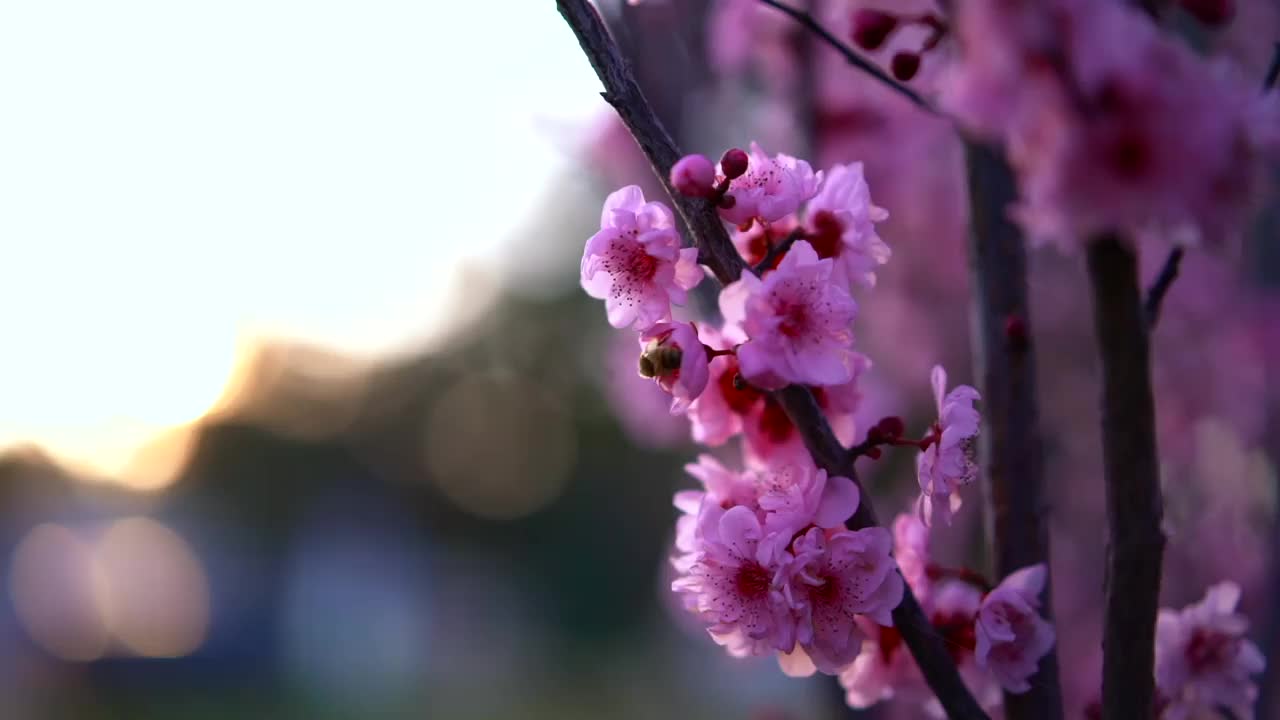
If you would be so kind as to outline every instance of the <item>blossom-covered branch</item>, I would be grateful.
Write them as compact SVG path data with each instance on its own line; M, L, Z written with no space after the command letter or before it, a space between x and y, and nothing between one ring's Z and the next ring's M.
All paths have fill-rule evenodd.
M1124 720L1153 717L1155 699L1153 674L1155 631L1165 537L1161 526L1163 513L1156 448L1154 406L1151 385L1148 330L1142 302L1136 255L1116 233L1095 237L1086 249L1093 304L1093 316L1102 372L1101 398L1103 462L1109 532L1105 594L1103 688L1103 720Z
M974 352L984 399L982 456L987 487L991 538L997 576L1002 578L1028 566L1043 564L1048 569L1049 550L1048 511L1044 488L1037 381L1030 323L1025 240L1020 229L1008 219L1008 208L1017 200L1014 177L998 149L970 142L966 147L970 210L970 264L973 281L976 326ZM1051 649L1041 662L1026 694L1005 693L1005 712L1010 720L1055 720L1063 717L1056 653ZM1044 590L1040 599L1046 619L1051 616L1049 574L1046 568Z
M680 156L672 140L658 121L599 16L586 0L558 0L557 7L573 30L606 89L604 97L616 109L664 183L672 191L671 172ZM951 718L987 718L986 713L967 690L944 643L907 589L891 614L894 626L912 653L924 677ZM698 245L699 257L724 284L743 283L742 292L747 295L779 291L750 284L755 276L738 254L711 199L678 192L670 192ZM825 420L812 393L802 386L791 385L780 388L773 396L799 432L819 467L834 476L853 478L850 456ZM750 545L761 531L753 529L755 520L730 512L718 524L717 534L736 539L730 545L759 559L771 550ZM875 514L864 497L847 524L856 532L875 528ZM758 199L749 190L719 204L721 212L746 213L742 203ZM822 544L822 537L815 536L813 545L793 545L791 551L805 555L835 552ZM724 563L746 562L745 556L734 555L721 558L709 557L710 564L698 573L713 573L706 582L714 583L714 568ZM768 221L773 215L773 197L761 196L753 216ZM798 242L784 261L805 265L803 254L814 252L807 242ZM805 647L813 661L818 662L839 648ZM741 363L754 356L738 351ZM624 209L629 213L644 212L638 207ZM725 172L726 181L741 173ZM759 353L757 360L768 360L768 353ZM725 635L725 643L741 642ZM748 580L758 582L740 574L739 583ZM711 602L704 593L698 602ZM681 359L690 348L679 349ZM824 372L820 364L810 369ZM798 554L790 563L802 562ZM796 266L794 272L809 272Z

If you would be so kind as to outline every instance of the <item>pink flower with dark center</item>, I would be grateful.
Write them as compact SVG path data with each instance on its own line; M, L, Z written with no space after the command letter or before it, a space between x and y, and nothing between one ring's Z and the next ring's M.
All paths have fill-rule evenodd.
M890 613L902 600L904 588L890 555L892 540L884 528L869 528L857 531L839 530L827 533L815 527L795 542L790 586L785 589L802 614L797 631L797 640L816 670L828 674L837 674L858 656L863 635L855 622L855 616L864 616L881 625L891 626L893 622Z
M819 258L809 242L797 241L777 268L761 279L745 270L741 279L725 287L720 295L720 306L727 323L742 328L749 340L738 348L737 355L742 373L752 384L765 389L778 389L792 383L820 386L841 385L853 378L852 332L850 328L858 307L845 289L831 282L832 260Z
M700 549L687 574L673 582L672 590L693 595L692 606L708 627L709 634L736 656L768 654L773 651L789 652L795 646L795 620L782 593L782 573L792 559L776 538L766 538L755 512L744 506L731 507L728 511L704 501L703 512L708 517L697 520L699 527L714 527L713 537L703 537L698 544Z
M581 263L581 285L590 296L605 300L608 319L612 326L620 328L634 325L643 329L670 318L672 302L683 304L689 291L705 277L697 262L697 248L681 248L670 210L659 202L646 202L639 187L627 186L611 194L606 200L601 217L601 229L587 241Z
M862 162L846 165L837 165L826 171L824 181L817 195L807 204L805 224L806 237L820 257L834 259L833 281L846 285L853 283L867 287L875 285L875 270L889 260L891 251L876 233L874 224L888 219L887 211L872 204L867 183L864 176Z
M754 142L750 146L748 167L745 173L730 181L727 197L734 198L727 208L721 204L719 211L722 218L738 226L743 226L755 220L774 222L796 212L803 203L815 195L822 176L821 171L815 174L808 162L783 154L770 157ZM717 176L724 177L724 171L720 169Z
M921 514L926 524L930 524L935 514L949 524L951 516L962 505L958 489L974 481L978 472L974 457L976 437L979 431L980 417L972 403L980 397L974 388L962 384L946 393L947 372L940 366L935 366L931 373L931 382L938 410L938 417L929 434L929 445L917 458L918 477L921 490Z
M1036 672L1040 659L1053 647L1055 639L1052 626L1039 615L1040 595L1044 588L1047 571L1043 563L1018 570L1008 576L984 598L977 619L975 657L979 665L988 668L1007 691L1015 693L1025 692L1031 688L1028 678Z
M672 395L671 414L680 414L686 411L692 401L700 395L707 385L709 374L707 353L699 338L695 326L691 323L657 323L642 333L640 339L642 350L639 363L641 376L653 378L661 388Z
M1156 654L1155 676L1160 692L1170 700L1162 716L1162 720L1176 720L1214 713L1221 707L1230 708L1236 718L1251 719L1258 690L1251 677L1265 669L1265 659L1256 645L1247 638L1248 619L1235 611L1240 597L1240 587L1231 582L1223 582L1209 588L1203 600L1177 611L1161 608L1157 621L1155 646Z
M858 620L864 636L862 649L855 661L841 672L838 679L845 690L847 703L853 708L865 708L890 698L920 704L929 717L945 718L943 710L921 675L897 628L876 625L863 617ZM984 709L990 710L999 706L1002 700L1001 688L989 672L978 666L974 659L975 635L974 623L982 600L982 592L966 582L943 581L925 608L931 623L944 640L965 684Z

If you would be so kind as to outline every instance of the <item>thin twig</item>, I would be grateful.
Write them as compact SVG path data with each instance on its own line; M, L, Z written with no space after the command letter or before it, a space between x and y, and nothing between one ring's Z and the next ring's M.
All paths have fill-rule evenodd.
M793 231L777 245L771 245L762 260L754 266L753 270L757 276L772 268L774 263L781 255L785 254L798 239L802 239L805 233L801 227Z
M998 148L968 142L966 148L970 221L969 257L974 294L974 355L983 405L980 456L986 481L989 535L997 578L1003 578L1022 568L1042 563L1049 570L1048 504L1045 495L1036 369L1030 322L1026 248L1022 230L1009 218L1008 209L1018 198L1015 177ZM1040 662L1029 692L1003 695L1007 720L1062 720L1063 711L1056 650L1051 650ZM1051 579L1040 594L1045 619L1051 619Z
M1102 445L1109 535L1106 566L1102 696L1104 720L1141 720L1152 717L1154 692L1154 640L1165 538L1161 525L1163 512L1156 447L1154 405L1151 384L1148 329L1143 310L1136 255L1117 234L1109 233L1090 239L1086 252L1093 303L1093 319L1102 369Z
M1278 79L1280 79L1280 43L1276 43L1273 49L1273 57L1267 73L1264 79L1263 88L1264 92L1270 90L1275 87Z
M763 4L769 6L787 15L818 37L843 56L848 63L862 70L927 112L937 114L937 111L931 104L915 91L895 79L873 62L867 59L847 45L829 31L808 12L773 0L759 0Z
M1144 313L1148 330L1154 328L1158 320L1164 299L1173 283L1178 276L1181 262L1185 253L1185 248L1178 246L1170 251L1158 275L1147 292L1144 304Z
M706 200L684 197L669 186L669 170L681 154L649 105L596 10L585 0L557 0L557 9L574 32L606 90L603 96L618 112L670 194L709 268L723 284L736 280L747 267L738 254L714 208ZM908 588L900 605L892 612L895 623L922 674L952 720L990 720L965 686L943 640L930 623ZM830 473L857 480L848 452L837 440L809 389L793 385L778 391L774 395L803 438L816 463ZM859 508L848 524L855 529L878 526L869 496L863 492Z

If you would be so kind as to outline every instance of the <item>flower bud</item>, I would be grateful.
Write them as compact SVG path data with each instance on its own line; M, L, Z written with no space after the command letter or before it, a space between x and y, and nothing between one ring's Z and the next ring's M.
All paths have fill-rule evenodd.
M919 55L914 53L904 51L897 53L892 57L891 64L891 71L895 79L904 82L910 81L917 73L919 69L921 60Z
M738 148L733 148L726 151L723 155L720 162L721 171L727 179L735 179L741 176L747 171L749 159L746 152Z
M706 197L714 193L715 173L715 168L709 159L699 153L683 156L672 168L670 178L671 183L677 191L684 195L694 197Z
M897 416L888 416L880 420L873 428L873 432L880 437L888 439L899 438L905 433L905 424L902 418Z
M896 16L878 10L862 8L856 11L853 16L851 33L854 43L865 50L875 50L882 46L889 36L896 28L898 21Z
M1223 25L1231 21L1235 14L1235 0L1181 0L1180 5L1190 14L1203 24L1209 26L1218 26Z

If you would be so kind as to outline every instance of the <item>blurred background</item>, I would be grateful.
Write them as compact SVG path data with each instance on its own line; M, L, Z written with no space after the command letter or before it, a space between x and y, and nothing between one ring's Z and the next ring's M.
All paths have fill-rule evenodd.
M847 716L834 681L785 679L772 662L731 661L673 606L665 568L673 527L672 491L692 484L680 468L698 452L656 388L636 376L634 339L608 329L602 308L577 288L578 259L607 191L636 182L657 198L653 176L598 95L599 84L549 0L459 3L231 1L216 4L64 1L0 4L0 344L0 718L598 718L819 718ZM949 129L891 96L753 1L602 3L655 105L684 147L710 153L751 140L827 163L865 160L874 198L893 215L881 232L896 254L874 292L860 298L859 346L874 359L861 417L929 418L928 367L944 361L957 382L970 382L962 157ZM1272 558L1280 405L1271 369L1280 355L1275 203L1262 198L1256 232L1241 247L1188 257L1156 334L1158 398L1171 536L1165 604L1185 605L1220 578L1241 582L1265 652L1275 644ZM1048 250L1034 254L1032 283L1054 511L1055 591L1067 692L1075 711L1097 695L1102 510L1093 362L1079 260ZM1188 25L1190 39L1261 76L1280 17L1270 0L1241 0L1237 24L1209 38ZM910 456L891 456L866 470L882 518L906 510L914 485ZM941 555L984 568L978 495L939 540ZM812 7L836 28L860 2L834 0ZM1155 248L1143 259L1151 276L1164 256ZM715 298L705 293L691 311L705 317Z

